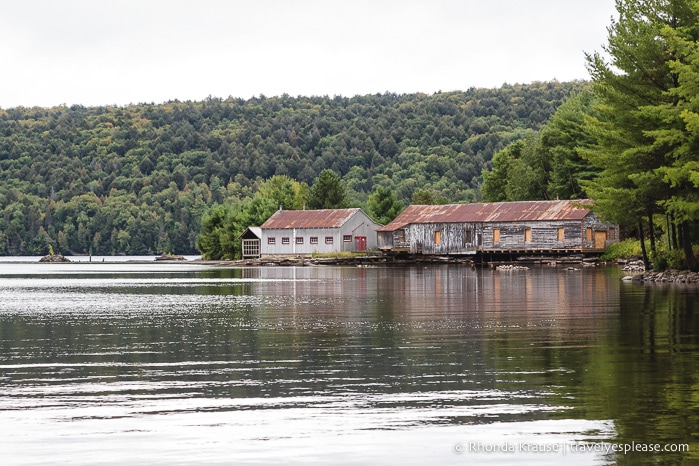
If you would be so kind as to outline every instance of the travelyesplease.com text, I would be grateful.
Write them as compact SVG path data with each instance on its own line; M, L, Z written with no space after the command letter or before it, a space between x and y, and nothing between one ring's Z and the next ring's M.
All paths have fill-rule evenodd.
M491 443L475 441L454 444L453 451L458 454L471 453L557 453L561 454L588 453L598 453L605 454L618 453L625 454L639 452L657 453L662 452L689 452L689 444L669 444L632 442L628 443L576 443L572 442L552 443L514 442Z

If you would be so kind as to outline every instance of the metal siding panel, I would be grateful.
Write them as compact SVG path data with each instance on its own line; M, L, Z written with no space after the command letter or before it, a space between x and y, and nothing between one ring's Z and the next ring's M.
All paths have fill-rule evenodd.
M355 249L354 241L345 244L342 240L342 234L352 234L352 236L367 236L367 248L376 249L378 243L376 230L382 225L376 223L360 209L327 209L312 211L278 211L261 226L261 235L263 239L263 254L310 254L314 252L324 253ZM268 236L276 236L276 245L267 245ZM304 236L304 244L295 244L295 236ZM288 236L291 244L287 245L281 244L282 236ZM310 244L310 236L318 236L318 244ZM333 244L325 244L325 236L333 236ZM299 227L303 224L313 225L309 227Z

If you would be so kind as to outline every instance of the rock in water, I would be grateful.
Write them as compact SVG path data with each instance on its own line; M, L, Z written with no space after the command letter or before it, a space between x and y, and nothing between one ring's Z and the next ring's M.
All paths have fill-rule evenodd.
M40 262L50 262L55 263L70 262L70 260L62 255L60 254L52 254L54 255L49 255L45 256L40 259Z

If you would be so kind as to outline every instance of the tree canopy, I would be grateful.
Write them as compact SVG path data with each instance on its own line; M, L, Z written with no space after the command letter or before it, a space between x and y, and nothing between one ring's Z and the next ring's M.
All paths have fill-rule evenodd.
M214 204L235 206L252 200L267 180L277 177L262 195L285 208L290 201L297 209L309 186L324 169L331 169L343 180L349 205L365 207L378 185L392 190L399 201L406 205L421 188L453 203L478 199L481 170L489 165L492 155L529 130L537 130L574 89L582 89L586 83L538 83L526 85L506 85L498 89L481 89L435 94L381 94L351 97L257 97L246 100L210 98L200 102L174 102L117 107L0 108L0 255L46 254L49 246L64 254L146 254L166 252L195 253L203 216ZM258 199L258 212L264 213L272 203Z
M596 209L608 218L621 222L637 221L643 232L643 217L647 220L652 253L656 254L654 241L654 215L667 215L677 224L687 267L695 268L691 237L699 217L696 189L691 180L691 165L699 161L695 145L697 130L687 109L696 96L691 77L699 65L692 57L692 49L696 49L699 30L699 13L696 2L689 0L619 0L616 7L620 17L609 26L608 44L605 49L610 61L597 54L587 55L588 65L593 81L593 90L600 100L599 110L603 118L590 118L590 130L598 142L586 153L589 160L602 170L599 176L584 184L596 201Z
M559 107L549 121L537 132L532 130L494 155L491 169L484 171L482 193L485 200L492 201L542 200L547 199L577 199L587 197L587 193L580 183L596 178L599 170L583 157L583 153L589 150L597 141L586 126L586 118L600 115L596 109L597 99L594 93L587 89L572 95Z

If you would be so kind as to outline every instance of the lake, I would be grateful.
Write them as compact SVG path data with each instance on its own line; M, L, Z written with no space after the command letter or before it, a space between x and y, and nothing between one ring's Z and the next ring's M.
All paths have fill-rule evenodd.
M691 464L699 460L699 287L624 283L618 267L579 268L532 266L529 270L501 271L457 265L393 267L287 267L227 268L185 263L90 262L50 264L5 259L0 262L0 448L4 465L98 464L337 464L342 465L507 464Z

